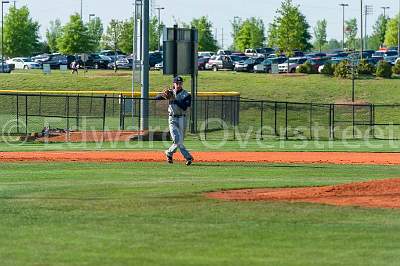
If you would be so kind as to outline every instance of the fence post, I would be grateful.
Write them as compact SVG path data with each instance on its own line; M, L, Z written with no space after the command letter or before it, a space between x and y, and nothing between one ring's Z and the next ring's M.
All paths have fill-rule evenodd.
M310 123L310 138L312 141L313 137L313 105L314 104L310 103L310 115L309 119Z
M287 141L288 137L288 102L286 102L285 105L285 138Z
M26 94L25 99L25 120L26 136L28 133L28 97Z
M124 96L122 95L118 96L120 97L120 106L119 115L120 119L119 124L119 129L122 130L123 130L123 119L124 121L123 114L124 100Z
M92 115L92 111L93 97L93 92L90 98L90 104L89 115L91 116Z
M138 106L137 104L138 108L138 130L140 130L141 126L140 128L141 120L141 115L142 107L141 109L142 98L140 98L138 102Z
M207 97L207 100L205 102L205 133L204 137L205 135L205 140L207 139L208 125L209 108L209 97Z
M107 96L106 94L103 98L103 123L102 128L103 132L105 131L106 115L106 106Z
M356 104L352 103L352 129L353 139L355 139L355 105Z
M374 129L375 129L374 112L374 106L372 103L370 106L370 137L375 138Z
M261 101L261 117L260 115L261 121L260 120L261 124L260 133L261 135L261 140L263 140L263 119L264 105L264 101Z
M39 116L41 116L41 112L42 108L41 109L42 99L42 93L39 93Z
M329 125L328 123L329 131L329 139L333 140L332 139L332 135L333 137L332 130L332 104L329 104Z
M275 102L274 105L274 124L275 136L278 136L277 125L277 102Z
M224 121L224 102L225 104L224 100L224 96L222 96L221 101L221 121ZM221 124L221 128L223 128L222 122Z
M334 141L335 137L335 114L336 104L333 104L332 107L332 138Z
M236 106L235 108L236 104L233 106L233 100L234 101L232 97L231 102L231 108L233 107L233 139L236 140Z
M19 96L17 93L16 98L16 114L17 130L17 134L19 134Z
M66 128L68 132L70 131L69 118L70 109L69 100L69 96L66 96L66 115L67 123Z
M81 129L80 128L80 96L78 93L77 98L76 112L76 116L77 130Z

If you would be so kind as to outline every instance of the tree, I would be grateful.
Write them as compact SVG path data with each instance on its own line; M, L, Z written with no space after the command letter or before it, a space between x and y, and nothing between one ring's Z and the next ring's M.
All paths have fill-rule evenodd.
M372 49L376 50L381 47L384 43L387 26L388 19L382 15L380 15L377 20L373 27L373 33L369 39L368 40L368 47Z
M64 54L71 54L86 53L91 51L90 40L88 29L83 23L79 14L75 14L70 16L70 20L62 29L62 35L58 38L57 42L57 46L60 52Z
M47 43L51 52L53 53L58 51L57 44L57 39L61 36L62 32L61 20L57 19L54 21L50 21L50 26L46 31L46 35Z
M385 45L388 47L393 46L397 46L398 44L398 25L399 15L398 15L394 18L389 20L387 25L387 29L385 37Z
M214 38L213 34L212 33L212 28L213 26L211 22L207 17L203 16L198 19L193 19L191 22L191 26L197 29L198 31L198 50L201 51L215 51L218 49L217 42Z
M270 24L268 34L268 40L269 46L275 46L280 48L282 52L289 56L293 55L293 50L298 49L304 51L309 50L312 46L310 43L311 36L309 32L310 27L306 20L305 16L301 13L298 6L293 5L292 0L284 0L281 5L280 9L276 11L277 15L274 19L274 21Z
M231 22L232 28L232 34L231 34L233 41L232 50L240 50L236 47L236 43L235 41L237 38L238 33L243 22L241 18L239 17L234 17L233 21Z
M159 24L158 20L156 16L153 16L150 21L149 26L149 48L151 51L158 50L159 40Z
M117 47L124 53L129 54L133 53L133 36L134 22L132 17L130 20L126 20L122 22L121 27L121 31L120 38L119 36Z
M30 56L34 50L38 48L39 42L39 26L38 22L31 20L29 9L25 6L19 8L11 7L8 13L5 17L4 22L4 54L11 57L22 56Z
M326 51L330 51L334 50L341 49L342 45L342 43L335 39L331 39L323 46L322 50Z
M264 46L265 36L265 27L263 21L259 19L253 17L243 21L241 25L239 25L238 31L234 40L235 46L238 50L243 51L247 48L255 48Z
M320 53L322 51L322 47L327 43L327 21L325 19L317 21L316 27L314 27L314 36L316 40L315 42L315 46L319 49Z
M345 21L345 30L346 46L355 50L356 50L357 45L356 44L357 30L358 32L357 22L356 18L355 18Z
M123 22L121 21L116 20L112 19L109 25L108 25L106 33L103 35L102 40L102 45L104 49L113 49L117 50L121 39L123 26Z
M99 17L95 17L89 21L87 25L89 37L90 45L90 50L91 52L95 52L99 50L100 48L100 43L103 33L104 28L100 18Z

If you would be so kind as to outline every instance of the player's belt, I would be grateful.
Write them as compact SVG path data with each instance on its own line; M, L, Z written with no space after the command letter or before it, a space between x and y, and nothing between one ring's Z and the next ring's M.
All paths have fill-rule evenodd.
M187 115L168 115L171 117L177 118L181 117L185 117Z

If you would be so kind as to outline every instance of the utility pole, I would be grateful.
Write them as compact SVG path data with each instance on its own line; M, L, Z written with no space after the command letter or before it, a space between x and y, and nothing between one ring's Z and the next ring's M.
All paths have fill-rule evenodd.
M365 50L369 49L368 48L368 43L367 26L367 19L368 15L372 15L373 13L373 6L369 5L365 5Z
M363 57L364 46L363 33L363 0L360 0L361 7L360 12L361 16L360 17L361 21L360 26L361 24L361 32L360 37L361 43L360 58L362 61Z
M384 6L380 8L383 9L383 13L385 20L386 18L386 10L391 8L387 6Z
M83 20L83 0L80 0L80 15L82 22Z
M158 51L160 51L160 45L161 31L160 26L161 28L161 10L163 10L166 8L162 7L158 7L156 8L158 11Z
M338 5L342 7L343 16L342 14L342 50L344 50L344 43L345 27L345 7L348 7L349 5L345 3L342 3Z

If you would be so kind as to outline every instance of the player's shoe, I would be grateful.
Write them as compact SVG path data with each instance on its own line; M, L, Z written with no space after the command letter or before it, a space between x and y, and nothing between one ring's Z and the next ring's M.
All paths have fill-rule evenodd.
M166 152L165 153L167 161L169 164L173 164L173 157L171 156Z
M186 164L185 162L186 166L190 166L192 164L193 160L194 159L192 159L186 160Z

